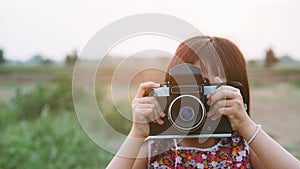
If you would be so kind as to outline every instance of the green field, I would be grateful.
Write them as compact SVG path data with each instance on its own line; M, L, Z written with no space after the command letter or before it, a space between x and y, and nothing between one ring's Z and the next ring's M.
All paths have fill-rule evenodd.
M104 168L114 155L104 150L92 141L80 126L75 112L73 108L71 88L73 68L60 65L36 66L26 66L18 65L16 66L0 66L0 125L1 129L0 138L0 168L12 169L19 168ZM300 135L297 133L300 129L299 123L300 119L299 113L300 107L299 103L300 97L300 65L280 65L267 69L258 65L249 67L249 76L251 87L251 114L253 118L257 123L261 123L263 127L271 136L299 159L300 159ZM110 88L109 84L104 85L96 81L96 93L97 101L104 112L111 112L103 114L112 127L116 130L125 135L129 131L131 123L120 115L114 104L109 96ZM130 116L130 106L128 102L128 97L119 97L117 103L119 108ZM113 137L107 131L99 129L95 129L101 136L106 134L106 137L99 137L100 141L107 142ZM135 92L137 83L146 79L136 78L130 88L130 97ZM114 69L108 66L104 71L106 80L110 78ZM121 76L125 79L128 72ZM123 81L119 81L120 88ZM127 71L132 71L129 67Z

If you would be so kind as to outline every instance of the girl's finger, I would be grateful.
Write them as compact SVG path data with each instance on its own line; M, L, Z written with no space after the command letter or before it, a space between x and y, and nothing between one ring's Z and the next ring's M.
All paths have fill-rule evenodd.
M151 88L155 88L160 87L160 84L152 82L145 82L140 84L135 97L138 98L142 98L144 95L146 91L147 90Z
M138 104L152 104L153 103L155 98L153 97L143 97L141 98L135 98L133 101L133 103Z
M145 120L146 118L147 122L155 121L153 110L152 108L136 108L136 110L135 110L138 115L138 119L143 120Z
M233 110L233 103L232 105L233 101L231 99L228 103L228 100L226 105L226 103L224 103L226 106L219 107L215 109L215 113L212 115L211 120L213 120L213 121L218 119L219 118L223 115L229 116Z
M141 107L152 108L154 113L155 119L159 119L160 117L164 117L164 113L159 103L156 99L157 98L151 97L145 97L143 98L137 98L138 101L136 101L133 107L134 108L141 105ZM160 119L159 121L161 121Z
M138 104L134 109L136 110L137 116L140 116L140 118L145 119L146 116L148 120L149 123L151 121L155 123L157 122L159 124L163 124L164 122L161 118L161 116L164 116L160 113L162 112L158 110L155 104Z
M224 100L220 100L214 104L215 105L210 106L209 113L206 115L209 117L215 116L213 115L216 114L219 108L225 107L229 107L233 105L234 102L231 100L226 100L222 99Z
M156 116L159 117L164 116L164 112L162 108L161 107L160 103L158 102L156 98L152 97L152 103L154 104L157 111L157 112Z
M231 115L231 114L233 111L232 107L222 107L224 108L220 108L218 111L222 113L222 114L227 116Z
M208 102L210 105L214 105L217 102L221 100L228 99L226 100L231 99L238 98L240 97L240 93L238 92L237 92L230 90L220 90L216 92L211 96L211 97Z
M135 104L133 105L133 109L140 108L151 108L155 106L154 104L150 104L146 103L147 104L142 103L140 104Z

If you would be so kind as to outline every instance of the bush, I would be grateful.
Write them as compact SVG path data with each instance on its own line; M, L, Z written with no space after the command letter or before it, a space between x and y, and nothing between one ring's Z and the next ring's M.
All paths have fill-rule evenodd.
M112 111L105 113L103 113L104 115L105 120L109 123L109 125L117 131L123 134L124 135L128 135L129 132L131 128L132 123L131 120L127 119L127 118L120 114L112 104Z
M76 118L73 108L71 81L70 76L63 75L59 75L50 82L37 81L32 89L26 91L20 88L17 88L13 97L7 103L0 103L0 126L2 130L0 134L0 168L69 168L75 169L78 168L104 168L114 155L105 151L94 144L82 130ZM100 88L95 92L100 93L98 98L100 103L105 103L105 110L109 113L104 114L105 118L111 125L111 126L124 134L130 130L131 122L126 119L119 114L111 102L105 99L105 89ZM124 104L125 107L129 105Z
M128 134L130 130L132 125L132 120L125 118L127 117L132 118L132 114L130 106L127 102L114 102L108 99L107 98L107 90L104 88L97 87L95 92L98 105L98 107L103 115L108 124L117 131L125 135L127 135ZM115 104L119 104L118 105L120 109L118 111L117 109ZM125 116L121 114L125 114L126 117ZM119 112L119 111L121 111L123 112Z
M71 78L66 75L58 75L52 82L48 83L40 81L37 81L33 89L29 91L25 92L18 88L15 91L14 97L11 100L10 107L15 111L19 112L19 119L32 119L36 118L40 116L42 112L47 112L49 111L56 112L60 110L73 110L72 91L72 85Z
M56 115L51 114L45 118L39 118L34 121L24 121L20 123L6 127L4 131L0 133L0 168L4 168L8 169L13 168L70 168L74 169L79 168L104 168L111 159L113 155L97 147L87 136L82 130L74 114L65 112L62 112Z
M49 105L52 110L66 109L67 110L74 110L72 95L72 81L71 77L63 74L59 75L53 80L53 89L51 92L50 90Z

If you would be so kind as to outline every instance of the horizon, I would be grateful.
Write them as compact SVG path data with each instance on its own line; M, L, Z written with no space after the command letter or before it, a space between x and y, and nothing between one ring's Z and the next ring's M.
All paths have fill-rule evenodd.
M22 61L23 60L11 59L6 59L5 57L6 63L7 64L31 64L30 61L34 56L26 60ZM138 59L149 60L153 60L163 58L167 58L171 59L173 57L169 56L158 56L151 58L148 57L144 58L142 57L144 56L138 56L136 55L130 58ZM277 56L276 58L280 60L281 59L283 59L287 57L293 60L290 61L292 61L299 62L300 64L300 59L291 56L285 55L283 56ZM114 58L118 60L122 60L122 59L126 58L126 56L114 55L105 55L108 56L110 58ZM256 61L261 62L265 60L265 57L260 57L262 58L246 59L246 62L252 61ZM54 63L52 64L59 63L63 63L65 62L65 58L61 60L52 60L48 58L44 58L43 56L43 59L48 59ZM84 61L89 62L100 61L97 59L91 59L88 58L84 59L80 59L80 61Z

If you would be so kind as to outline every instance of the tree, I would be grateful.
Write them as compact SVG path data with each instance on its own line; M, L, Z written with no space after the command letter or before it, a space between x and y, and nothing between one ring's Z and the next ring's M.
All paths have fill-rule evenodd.
M69 65L74 65L76 62L78 58L78 55L76 50L73 51L69 54L67 54L65 61L66 64Z
M265 63L265 67L270 67L277 63L278 61L278 60L275 55L272 49L271 48L267 50L266 54Z
M4 52L1 48L0 50L0 64L4 64L5 63Z
M42 63L45 64L50 65L48 64L53 64L55 62L50 59L45 59L45 61L44 59Z
M42 64L44 60L43 56L39 54L37 54L35 55L28 60L27 61L28 64Z
M254 67L258 65L258 60L257 60L251 59L253 60L249 60L248 63L249 66Z
M41 55L39 54L37 54L35 55L25 62L28 64L40 65L41 64L51 64L54 62L50 59L47 59Z

